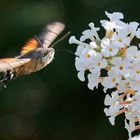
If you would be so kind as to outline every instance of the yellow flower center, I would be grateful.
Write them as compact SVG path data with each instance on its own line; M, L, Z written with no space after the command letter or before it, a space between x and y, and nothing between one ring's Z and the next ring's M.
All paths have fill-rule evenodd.
M109 51L112 52L112 48L109 48Z
M86 58L90 58L92 56L90 54L86 54Z
M123 66L119 66L119 69L122 70L123 70Z
M121 42L123 41L122 38L119 38L118 41Z
M117 80L114 78L112 78L112 82L115 82Z
M136 70L136 73L139 74L140 74L140 70Z
M101 66L101 63L99 62L98 61L97 66Z
M138 56L136 55L134 55L134 58L138 58Z

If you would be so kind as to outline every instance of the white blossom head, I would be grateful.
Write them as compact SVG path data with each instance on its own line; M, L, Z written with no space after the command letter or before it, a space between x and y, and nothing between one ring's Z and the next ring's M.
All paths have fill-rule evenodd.
M139 23L134 21L126 24L123 20L125 16L119 12L110 13L106 11L104 12L108 19L104 19L100 21L101 25L105 30L105 34L101 39L98 33L100 30L100 28L95 26L92 22L89 24L89 28L82 32L83 33L78 41L73 35L69 40L70 45L71 43L77 44L77 49L75 53L76 54L75 63L76 68L78 72L77 76L82 82L87 78L88 82L87 85L90 90L94 90L94 89L99 87L99 84L103 86L103 90L106 94L104 102L105 106L104 111L109 120L112 125L115 125L115 120L118 115L124 114L125 118L125 127L127 130L130 139L133 131L140 129L140 49L138 45L134 44L133 39L140 39L140 32ZM131 139L132 140L140 140L139 136ZM110 89L113 91L108 93L108 89Z

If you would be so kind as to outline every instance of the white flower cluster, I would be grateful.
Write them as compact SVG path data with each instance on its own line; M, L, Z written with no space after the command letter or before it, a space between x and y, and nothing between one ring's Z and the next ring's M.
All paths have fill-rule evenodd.
M122 13L117 12L111 13L105 12L105 13L109 20L100 20L101 26L106 30L105 36L101 39L98 34L100 28L96 28L93 22L89 24L90 29L83 31L82 35L78 41L75 36L71 36L69 40L69 44L73 43L78 45L75 53L76 57L75 61L75 65L78 72L78 77L81 81L85 81L85 77L87 76L88 82L88 88L92 90L99 87L98 86L100 83L104 88L104 92L107 92L104 103L106 107L104 111L107 117L108 116L111 123L113 126L115 123L115 117L119 115L124 113L125 117L125 127L128 131L130 138L133 131L140 129L140 50L139 46L132 44L132 40L136 39L140 39L140 28L138 28L139 24L138 22L134 22L126 23L122 21L124 17ZM109 95L107 91L109 88L113 91Z

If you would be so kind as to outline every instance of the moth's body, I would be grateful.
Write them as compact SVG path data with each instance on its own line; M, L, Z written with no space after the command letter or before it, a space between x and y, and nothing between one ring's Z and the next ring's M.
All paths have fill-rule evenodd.
M52 43L55 38L62 32L64 28L64 24L63 24L59 22L54 22L49 24L48 24L42 33L38 35L38 36L31 39L22 47L21 51L21 55L18 56L14 58L6 58L0 59L0 72L4 73L3 74L3 76L1 80L0 79L0 83L3 83L4 86L6 82L14 77L16 77L33 73L40 70L46 66L52 61L54 57L55 51L52 47L49 47Z
M39 48L37 49L36 49L24 55L18 56L17 59L23 59L28 58L31 60L27 63L25 64L27 65L22 65L11 70L11 72L15 74L17 76L25 75L30 74L34 72L38 71L42 69L52 61L54 57L55 51L53 48L47 48L47 50L42 49L44 48ZM47 53L47 55L43 55L46 53Z

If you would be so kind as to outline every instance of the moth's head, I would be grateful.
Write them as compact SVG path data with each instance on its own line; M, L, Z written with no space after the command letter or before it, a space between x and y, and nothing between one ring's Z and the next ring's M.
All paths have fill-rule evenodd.
M43 55L42 60L47 64L48 64L52 61L54 57L55 51L53 48L46 48L48 49L43 49L42 54Z

